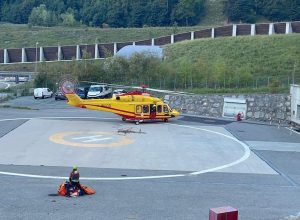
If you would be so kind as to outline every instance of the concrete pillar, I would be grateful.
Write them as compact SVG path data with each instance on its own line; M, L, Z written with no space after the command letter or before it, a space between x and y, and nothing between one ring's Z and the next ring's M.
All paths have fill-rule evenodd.
M213 27L211 30L211 38L215 38L215 29Z
M191 40L194 40L195 38L195 32L193 31L191 31Z
M271 35L275 34L274 24L272 23L270 23L269 26L269 35Z
M22 48L22 63L28 62L27 61L27 57L25 48Z
M6 64L10 62L8 53L7 49L4 49L4 64Z
M97 59L100 58L99 53L99 51L98 44L95 44L95 57L93 58Z
M117 51L117 43L114 43L114 55L116 55Z
M171 37L171 44L174 44L174 34L172 34Z
M292 27L290 22L286 22L286 29L285 33L288 34L293 33Z
M45 60L43 47L40 47L39 60L41 62L43 62Z
M235 24L233 24L232 35L234 37L238 36L237 35L237 25Z
M19 84L19 75L15 75L15 83L18 84Z
M61 46L58 46L58 51L57 60L60 61L62 60L62 53Z
M255 36L256 34L255 24L251 24L251 36Z
M80 47L78 44L76 47L76 60L80 60L81 58L81 54Z
M151 43L152 46L155 46L155 40L156 39L152 38Z

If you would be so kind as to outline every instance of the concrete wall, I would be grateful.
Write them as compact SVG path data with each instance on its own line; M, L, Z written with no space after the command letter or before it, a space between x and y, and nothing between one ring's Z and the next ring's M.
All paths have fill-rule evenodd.
M81 56L85 50L89 55L88 57L92 59L103 59L113 55L122 48L127 45L156 45L160 46L186 40L190 40L202 38L229 37L229 36L262 35L283 34L300 33L300 21L293 22L262 24L246 24L230 25L191 32L175 34L175 35L159 37L154 39L150 39L133 42L126 42L114 43L98 44L98 50L95 54L95 44L91 45L81 45L49 47L33 48L24 48L22 53L22 48L16 49L0 49L0 64L27 62L31 63L43 61L48 61L80 59L77 52L77 48L79 47ZM40 57L40 50L44 53ZM26 59L22 59L22 56L26 57Z
M173 108L182 111L182 113L208 117L222 117L223 112L224 100L225 97L242 99L246 99L247 103L247 108L246 119L251 120L269 122L276 122L287 123L290 121L291 111L291 99L289 94L248 94L246 95L211 95L175 96L170 96L169 101L169 105Z

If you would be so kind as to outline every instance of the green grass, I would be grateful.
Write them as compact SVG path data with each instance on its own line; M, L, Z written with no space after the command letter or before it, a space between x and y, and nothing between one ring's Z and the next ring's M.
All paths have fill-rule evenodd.
M186 41L176 44L166 46L166 54L169 62L173 65L175 65L185 58L190 60L195 64L200 58L206 63L208 67L214 68L218 63L222 63L231 71L235 74L237 74L242 71L250 74L255 77L266 77L270 76L283 77L292 76L293 72L296 77L300 77L300 34L294 34L292 35L284 35L245 37L206 39L191 41Z
M35 47L37 42L39 42L39 46L48 46L67 45L86 44L103 43L120 42L135 41L149 39L157 37L169 35L175 33L188 32L188 31L204 29L212 26L207 24L207 25L188 27L156 27L134 28L110 28L102 29L104 28L81 27L59 27L61 26L46 28L48 27L33 27L29 28L28 25L22 25L2 23L0 26L0 48L12 48L31 47Z
M27 110L40 110L38 109L34 109L29 107L23 106L13 106L5 104L4 105L0 105L0 108L10 108L14 109Z

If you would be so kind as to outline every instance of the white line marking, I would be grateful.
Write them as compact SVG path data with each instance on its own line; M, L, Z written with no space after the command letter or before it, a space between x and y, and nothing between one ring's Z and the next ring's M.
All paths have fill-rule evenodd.
M88 143L93 142L97 142L106 140L110 140L113 138L103 138L99 139L95 138L93 139L84 141L82 142Z
M286 129L298 135L300 135L300 133L296 131L291 128L284 127L286 128Z
M97 135L93 136L87 136L81 137L71 138L74 140L89 139L93 139L94 138L101 137L104 135Z
M82 137L72 138L73 140L77 140L88 139L84 141L82 141L83 143L96 142L107 140L109 140L114 139L110 137L106 138L99 138L104 136L103 135L97 135L93 136L86 136Z
M243 147L244 151L244 155L239 159L231 163L208 169L184 174L168 175L153 176L129 177L109 177L105 178L101 177L81 177L82 180L98 180L102 181L107 180L135 180L152 179L171 178L180 177L184 177L194 175L198 175L210 172L214 172L223 169L236 165L248 159L250 155L250 150L248 146L242 142L235 138L225 134L218 132L202 128L189 126L173 124L166 124L168 125L189 128L199 130L219 135L232 140L238 143ZM0 174L5 175L24 177L34 178L51 179L68 179L68 177L56 176L51 176L37 175L17 173L5 172L0 171ZM41 117L39 118L24 118L8 119L0 120L1 121L6 121L21 120L28 119L26 120L35 119L57 119L74 118L78 119L91 118L93 117ZM109 119L107 118L100 118L103 119ZM117 118L112 118L115 119Z
M0 119L0 122L7 121L26 120L39 119L93 119L110 120L118 120L118 118L106 118L90 117L31 117L29 118L22 118L6 119Z
M197 175L205 173L212 172L230 167L238 164L244 161L249 158L250 154L250 150L248 146L235 138L228 135L223 134L218 132L196 127L187 126L183 125L176 125L180 127L190 128L198 130L200 130L212 133L223 136L237 142L243 146L245 154L239 159L231 163L221 166L214 168L204 170L190 173L190 175ZM173 125L172 123L171 125Z

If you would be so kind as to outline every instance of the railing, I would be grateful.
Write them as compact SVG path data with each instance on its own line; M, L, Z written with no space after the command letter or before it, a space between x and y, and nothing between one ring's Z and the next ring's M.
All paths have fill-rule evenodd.
M226 37L264 35L300 33L300 21L293 22L268 23L262 24L236 24L225 26L201 30L177 34L155 38L133 42L106 43L102 44L81 45L61 46L42 47L30 48L6 49L0 49L0 64L21 63L26 63L49 62L57 61L80 60L84 57L86 59L103 59L115 55L119 50L128 45L155 45L160 46L174 43L186 40L192 40L202 38L211 38Z

